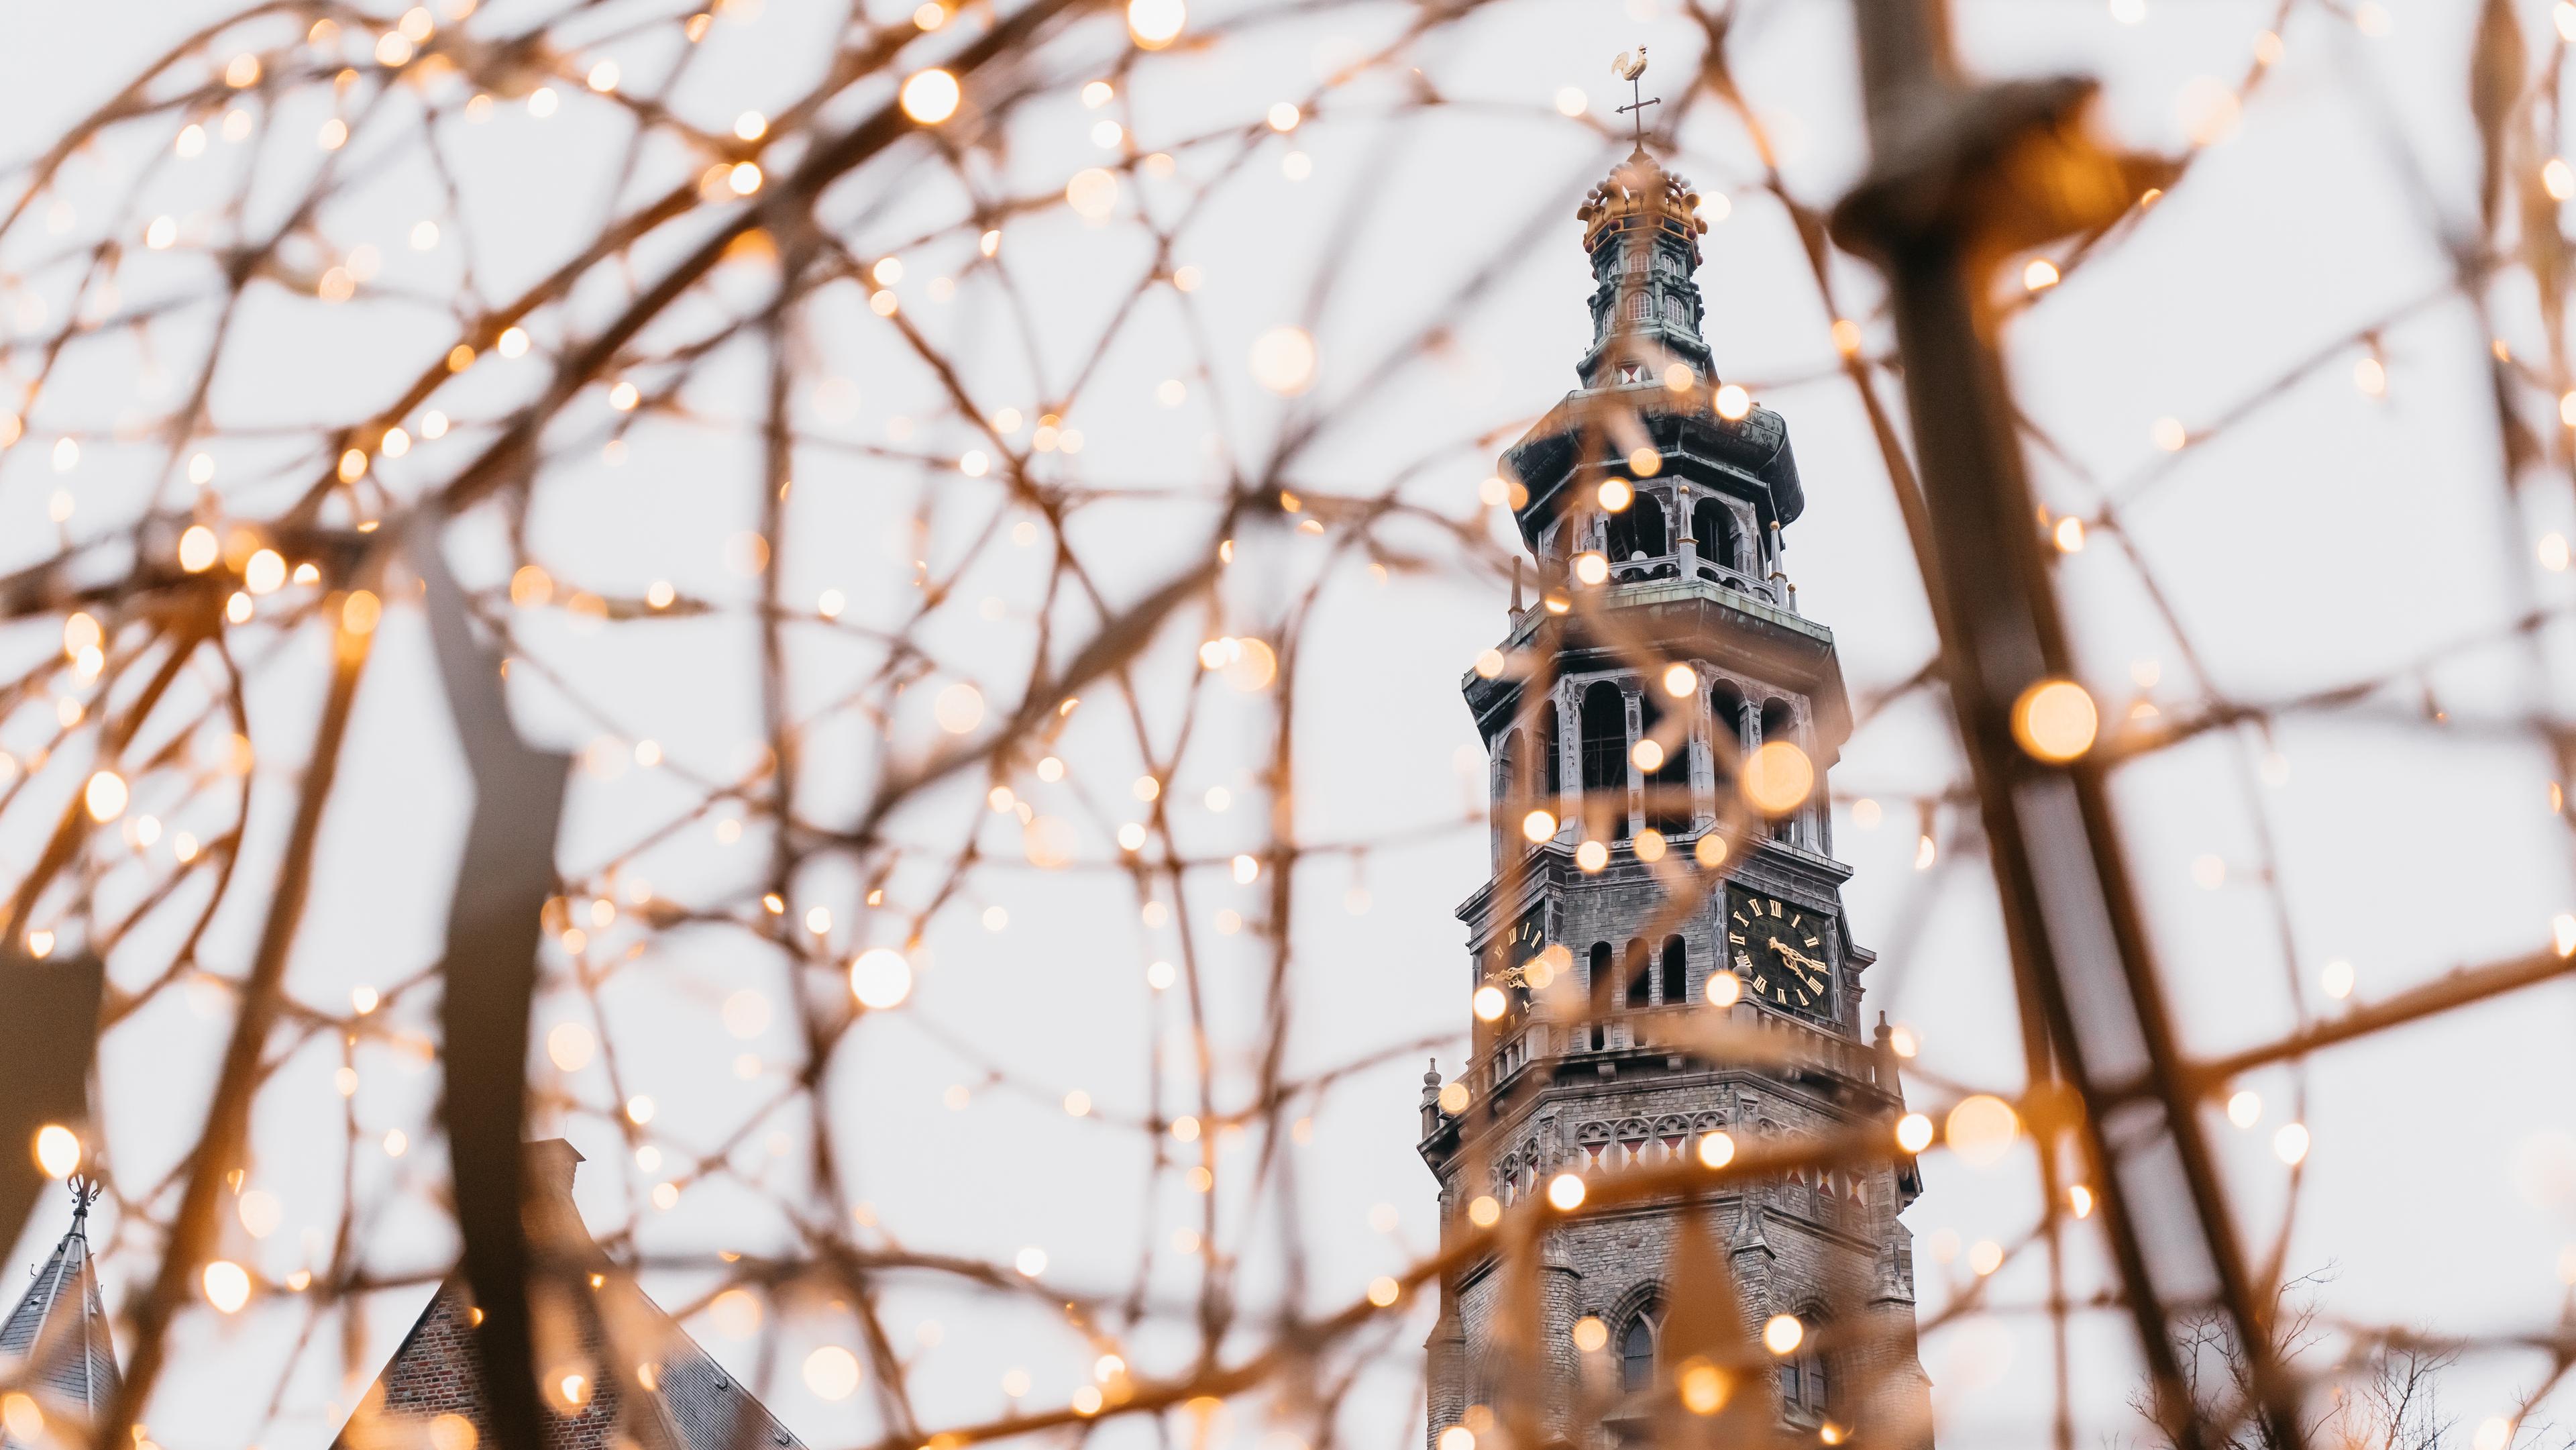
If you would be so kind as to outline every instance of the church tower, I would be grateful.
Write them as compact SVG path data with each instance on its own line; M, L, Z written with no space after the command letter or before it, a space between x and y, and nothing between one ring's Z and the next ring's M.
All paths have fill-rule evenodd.
M1429 1345L1428 1431L1435 1450L1616 1450L1649 1443L1930 1445L1928 1389L1916 1356L1910 1235L1897 1216L1920 1190L1912 1161L1876 1157L1753 1179L1681 1176L1745 1150L1891 1129L1904 1108L1887 1026L1864 1032L1863 975L1873 955L1853 940L1838 890L1850 871L1833 858L1826 777L1852 725L1831 631L1801 615L1783 564L1783 536L1806 504L1784 421L1717 377L1701 330L1698 195L1639 146L1579 209L1595 284L1580 384L1503 458L1520 537L1536 560L1539 599L1525 607L1516 586L1508 635L1463 686L1490 758L1492 878L1463 904L1475 1027L1471 1062L1451 1081L1425 1078L1420 1151L1439 1181L1444 1241L1529 1218L1511 1214L1573 1174L1593 1206L1552 1217L1534 1242L1462 1262L1441 1283L1441 1314ZM1661 1168L1676 1191L1641 1190Z

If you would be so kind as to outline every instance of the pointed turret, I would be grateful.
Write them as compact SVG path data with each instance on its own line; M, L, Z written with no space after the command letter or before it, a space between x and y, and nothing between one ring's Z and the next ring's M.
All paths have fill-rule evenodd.
M77 1177L71 1183L75 1206L71 1224L25 1293L0 1326L0 1382L34 1396L50 1423L89 1426L119 1392L119 1372L86 1236L86 1214L99 1189ZM4 1431L0 1431L0 1450L25 1450Z
M1676 359L1691 365L1699 382L1710 383L1710 351L1700 329L1704 304L1693 275L1701 259L1698 238L1708 229L1696 210L1701 199L1686 179L1668 172L1640 145L1589 194L1576 215L1586 224L1584 246L1591 258L1596 285L1591 301L1595 341L1577 369L1586 387L1595 388L1620 382L1658 381Z

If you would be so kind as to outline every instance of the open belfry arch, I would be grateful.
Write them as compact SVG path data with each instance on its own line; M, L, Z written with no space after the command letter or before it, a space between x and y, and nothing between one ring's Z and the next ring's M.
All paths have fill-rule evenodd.
M1438 1179L1446 1244L1491 1230L1490 1250L1453 1257L1429 1346L1428 1439L1437 1450L1699 1444L1931 1444L1929 1389L1917 1357L1910 1233L1898 1216L1921 1190L1912 1160L1884 1152L1809 1159L1775 1174L1683 1177L1677 1170L1809 1142L1891 1142L1903 1095L1885 1021L1864 1031L1863 976L1873 954L1851 939L1824 780L1852 726L1832 632L1802 615L1783 563L1784 533L1807 506L1784 421L1717 377L1703 332L1697 195L1639 144L1579 210L1593 273L1592 338L1570 392L1502 460L1522 541L1536 559L1539 600L1513 599L1508 638L1463 687L1490 757L1492 878L1463 904L1477 1019L1471 1062L1454 1078L1425 1077L1421 1152ZM1540 1216L1532 1205L1573 1174L1591 1206Z

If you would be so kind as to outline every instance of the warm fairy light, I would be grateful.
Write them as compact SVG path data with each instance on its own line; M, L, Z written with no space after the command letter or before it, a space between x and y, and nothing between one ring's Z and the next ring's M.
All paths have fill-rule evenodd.
M2094 743L2099 725L2099 713L2089 693L2072 680L2054 679L2039 681L2022 691L2011 711L2011 726L2015 739L2028 754L2046 763L2061 764L2082 756Z
M1717 389L1714 398L1714 406L1720 417L1730 421L1740 420L1747 416L1752 406L1750 396L1746 389L1737 384L1727 383Z
M920 125L936 125L947 121L957 110L962 94L957 78L944 69L929 68L915 73L905 81L900 92L899 103L905 114Z
M2576 955L2576 913L2562 913L2553 917L2551 925L2553 946L2557 955L2564 958Z
M1291 102L1281 101L1273 104L1268 108L1266 119L1271 129L1276 132L1285 133L1295 130L1302 120L1302 114L1298 106Z
M1691 1356L1683 1362L1675 1378L1677 1394L1684 1408L1692 1414L1705 1417L1714 1415L1723 1408L1729 1396L1731 1382L1723 1371L1702 1356ZM1832 1428L1829 1424L1826 1432L1830 1436Z
M1454 1080L1442 1087L1436 1100L1438 1108L1453 1116L1464 1112L1470 1104L1471 1095L1465 1083Z
M2482 1421L2473 1435L2472 1444L2473 1450L2507 1450L2515 1438L2516 1426L2514 1420L2495 1415Z
M341 627L345 633L354 636L362 636L373 632L381 618L382 604L378 596L367 590L352 591L344 600L341 609Z
M1650 774L1661 767L1665 760L1664 747L1654 740L1649 738L1638 741L1631 749L1631 759L1639 770Z
M263 548L254 552L243 565L243 579L245 587L254 595L263 595L274 592L286 582L288 570L283 557L273 549Z
M1379 1276L1371 1281L1367 1291L1367 1297L1370 1303L1378 1307L1392 1307L1401 1296L1401 1284L1391 1276Z
M1662 684L1667 695L1676 698L1688 698L1697 688L1697 676L1693 667L1685 663L1677 663L1667 667L1662 676Z
M1606 867L1608 856L1607 845L1597 840L1586 840L1579 844L1575 853L1575 860L1579 869L1586 873L1597 873Z
M1300 395L1314 384L1319 359L1313 338L1302 328L1284 324L1265 331L1256 340L1250 352L1250 367L1255 380L1268 391L1284 396Z
M1481 1228L1489 1228L1500 1221L1501 1206L1498 1200L1489 1195L1481 1195L1470 1202L1467 1213L1471 1224Z
M911 966L901 953L886 947L875 947L860 953L852 962L848 970L851 991L861 1005L872 1010L884 1010L899 1005L910 993L913 975Z
M1920 1048L1920 1040L1914 1029L1904 1024L1898 1024L1891 1028L1889 1036L1890 1049L1900 1058L1910 1060L1918 1055Z
M558 1024L548 1034L546 1040L548 1056L558 1069L568 1073L580 1071L592 1061L597 1051L597 1038L588 1026L575 1020Z
M1104 80L1095 80L1085 84L1080 93L1081 104L1087 109L1096 110L1109 103L1116 95L1115 87L1109 82Z
M1488 648L1480 653L1473 666L1475 672L1479 677L1490 680L1500 677L1505 671L1508 661L1500 649Z
M1919 836L1913 868L1918 872L1928 870L1935 862L1938 852L1937 842L1930 834Z
M1666 366L1661 375L1667 390L1676 394L1686 394L1696 386L1697 376L1686 363L1676 362Z
M1571 1330L1571 1340L1579 1350L1586 1353L1598 1352L1606 1346L1609 1337L1607 1324L1597 1316L1587 1315L1577 1321Z
M1730 1007L1740 1000L1742 995L1742 980L1731 970L1720 970L1710 973L1703 986L1704 1001L1710 1006L1720 1008Z
M113 771L99 770L90 777L83 792L85 806L92 819L102 823L116 819L125 810L129 797L128 787L122 777Z
M1521 825L1522 834L1530 842L1537 843L1549 840L1556 832L1558 823L1554 815L1543 809L1533 809L1523 817Z
M1094 167L1077 171L1069 180L1065 189L1067 204L1079 217L1092 222L1106 221L1115 211L1120 195L1120 185L1116 174L1104 168Z
M933 713L940 728L952 734L966 734L976 729L984 717L985 705L979 690L972 683L960 681L945 687L934 700Z
M1473 996L1472 1003L1474 1014L1480 1020L1490 1022L1498 1020L1506 1014L1509 1004L1507 995L1498 987L1488 984L1477 989Z
M1149 50L1162 49L1177 40L1187 23L1187 9L1184 0L1129 0L1126 10L1126 20L1131 39L1141 48Z
M1466 1425L1452 1425L1443 1430L1436 1441L1436 1450L1476 1450L1476 1435Z
M251 1290L251 1282L248 1274L240 1265L229 1260L219 1259L208 1263L202 1271L201 1282L208 1301L220 1312L228 1315L239 1311L247 1303Z
M26 939L28 953L38 959L44 959L50 955L56 943L55 933L47 929L38 928L29 930Z
M802 1376L807 1388L822 1400L837 1402L846 1399L858 1388L861 1378L860 1363L851 1351L838 1345L826 1345L813 1350L803 1362Z
M1598 487L1597 498L1600 507L1607 512L1616 513L1626 510L1634 500L1634 491L1630 483L1624 478L1612 477L1603 481Z
M552 116L559 107L559 95L550 87L539 87L529 95L526 108L531 116L542 119Z
M2287 1165L2295 1166L2301 1163L2309 1152L2311 1141L2309 1130L2301 1123L2293 1121L2282 1126L2274 1135L2272 1145L2275 1154Z
M1992 1275L2001 1267L2005 1256L2002 1246L1993 1240L1979 1240L1969 1248L1968 1260L1972 1273L1981 1278Z
M0 1396L0 1428L19 1444L34 1445L43 1441L46 1433L46 1421L42 1408L31 1395L14 1390Z
M360 1015L366 1015L373 1012L380 1003L380 995L373 986L361 985L352 989L350 996L353 1010Z
M2059 269L2047 258L2034 258L2025 266L2022 276L2023 285L2027 291L2035 293L2056 285L2060 279Z
M1776 1356L1786 1356L1794 1352L1805 1339L1804 1326L1796 1316L1787 1314L1772 1316L1765 1324L1762 1337L1765 1347Z
M58 1124L46 1124L39 1129L32 1139L32 1152L35 1163L49 1178L66 1179L81 1166L83 1146L78 1136L70 1129Z
M66 436L56 440L51 456L52 466L56 472L69 472L77 466L80 456L80 447L76 439Z
M1231 870L1234 881L1239 884L1250 884L1257 879L1260 873L1260 863L1257 857L1247 854L1238 854L1231 860Z
M190 526L181 536L178 549L178 558L183 571L190 573L200 573L212 567L221 555L220 541L212 529L200 524Z
M1630 453L1627 460L1628 467L1641 477L1653 477L1661 471L1663 461L1662 454L1651 446L1641 446Z
M2082 552L2086 542L2086 532L2084 522L2079 518L2071 515L2059 519L2051 531L2052 542L2063 553L2072 554Z
M1815 774L1812 762L1798 746L1788 741L1768 741L1756 749L1745 761L1739 786L1746 800L1757 810L1768 816L1780 816L1795 810L1806 801L1814 786Z
M1725 838L1713 830L1700 837L1693 847L1693 859L1703 868L1714 868L1722 864L1728 855L1729 848Z
M1669 843L1661 833L1650 827L1638 832L1632 841L1632 848L1639 860L1650 864L1661 860L1667 853Z
M2368 397L2383 397L2387 388L2387 376L2385 366L2377 357L2365 356L2355 363L2353 371L2354 382L2357 389Z
M1945 1124L1944 1138L1949 1147L1973 1167L1988 1167L2002 1160L2019 1136L2020 1122L2013 1108L2001 1099L1984 1093L1965 1098L1951 1109Z
M1697 1156L1703 1166L1713 1169L1723 1168L1733 1161L1736 1154L1736 1146L1731 1136L1723 1131L1712 1131L1701 1136L1697 1146Z
M1909 1112L1899 1119L1895 1131L1895 1138L1900 1148L1909 1153L1919 1153L1929 1146L1934 1137L1934 1125L1929 1117L1919 1112Z
M1550 1180L1546 1192L1547 1201L1558 1210L1570 1212L1582 1204L1587 1194L1587 1186L1578 1174L1567 1172L1557 1174Z
M1583 115L1588 108L1588 96L1579 87L1565 86L1557 91L1554 98L1555 105L1560 114L1570 118Z
M1588 586L1600 586L1608 577L1609 571L1608 560L1598 551L1587 551L1577 555L1573 561L1573 573L1578 582Z
M1049 1261L1048 1256L1042 1249L1034 1246L1020 1248L1013 1263L1018 1272L1025 1277L1034 1278L1044 1273Z
M2348 999L2355 987L2355 969L2348 960L2335 959L2327 962L2320 971L2320 986L2327 996L2336 1000Z
M2095 1204L2094 1194L2087 1185L2075 1184L2068 1188L2068 1201L2070 1210L2077 1219L2089 1218Z
M2169 416L2157 419L2151 429L2151 439L2157 447L2168 452L2180 451L2189 442L2189 436L2185 426L2177 419Z
M2226 1115L2233 1124L2240 1129L2248 1129L2260 1120L2263 1106L2261 1096L2250 1090L2241 1090L2230 1097L2226 1105Z

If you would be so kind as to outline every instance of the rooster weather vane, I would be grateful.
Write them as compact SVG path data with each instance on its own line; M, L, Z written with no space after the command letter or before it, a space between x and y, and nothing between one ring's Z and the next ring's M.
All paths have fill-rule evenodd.
M1661 103L1661 98L1642 98L1640 79L1648 66L1646 47L1640 46L1633 52L1623 51L1612 61L1613 74L1632 84L1632 103L1615 108L1618 114L1632 114L1633 139L1638 149L1642 150L1643 138L1642 120L1644 108Z

